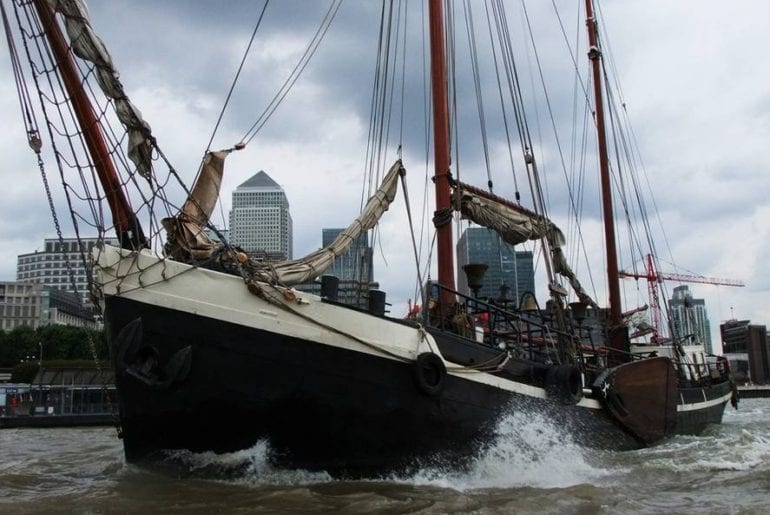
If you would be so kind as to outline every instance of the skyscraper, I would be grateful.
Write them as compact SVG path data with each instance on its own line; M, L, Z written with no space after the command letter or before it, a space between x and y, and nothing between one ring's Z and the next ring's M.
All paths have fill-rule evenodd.
M255 257L262 257L268 260L278 260L293 259L292 240L292 221L289 209L289 203L284 190L263 171L260 171L235 189L232 195L232 207L229 218L231 243L241 247Z
M676 337L681 338L692 334L697 336L699 341L702 339L705 351L711 354L715 353L712 344L709 322L704 299L697 299L693 298L687 285L681 285L674 288L673 293L673 297L669 302L669 309L671 313L671 321Z
M351 244L345 252L335 258L331 266L324 271L322 275L331 275L339 279L336 301L363 309L368 309L370 290L380 287L373 279L373 251L368 241L368 233L362 232ZM322 246L327 248L344 229L334 228L323 228L322 233ZM320 282L317 280L307 284L298 285L296 289L316 294L321 294Z
M517 302L521 301L521 297L526 291L535 294L533 255L531 251L515 251L514 247L504 242L494 231L481 227L469 227L464 231L457 244L458 278L457 276L458 291L466 295L471 295L462 266L471 263L482 263L488 266L484 278L484 283L479 293L479 298L491 298L495 299L499 297L501 285L505 284L509 288L508 298Z
M337 276L341 280L353 280L363 282L368 284L373 281L373 252L368 242L368 232L363 232L353 241L347 251L336 258L331 267L324 273ZM324 228L322 231L322 246L325 247L331 244L334 240L345 229L335 228Z

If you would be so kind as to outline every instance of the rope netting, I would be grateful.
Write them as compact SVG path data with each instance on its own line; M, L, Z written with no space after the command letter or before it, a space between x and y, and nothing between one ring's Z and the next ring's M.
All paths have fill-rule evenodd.
M129 247L133 244L120 238L122 221L110 211L116 195L124 199L144 237L142 246L160 258L155 266L165 266L163 251L166 234L161 220L178 214L189 191L152 136L149 125L142 121L138 111L128 101L109 57L98 38L92 34L87 18L69 12L64 25L71 38L74 31L79 34L68 51L70 64L77 72L80 90L92 107L76 106L77 100L68 91L60 60L44 36L43 24L32 2L18 0L13 3L17 27L34 86L37 96L27 94L23 111L40 114L41 126L32 114L25 116L30 144L37 153L38 164L59 238L65 233L73 233L79 241L96 239L99 244L82 244L79 254L87 272L89 284L94 284L90 265L94 258L93 249L104 243ZM83 131L78 109L91 111L98 129L98 137L114 171L113 191L103 185L100 168L106 165L88 151L94 144L94 137ZM16 84L26 92L27 86L20 69ZM102 91L107 82L115 93L108 95ZM78 47L81 42L88 47L85 51ZM132 155L141 146L141 156ZM10 26L6 24L6 32L10 34ZM56 164L46 168L45 162ZM18 56L13 47L11 55Z

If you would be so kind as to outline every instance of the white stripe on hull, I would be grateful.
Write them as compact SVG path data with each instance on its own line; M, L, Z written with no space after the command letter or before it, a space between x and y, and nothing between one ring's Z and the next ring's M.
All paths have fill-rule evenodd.
M677 412L684 412L695 411L705 409L721 404L723 404L729 401L732 395L732 391L722 396L708 401L695 403L679 404L677 406Z

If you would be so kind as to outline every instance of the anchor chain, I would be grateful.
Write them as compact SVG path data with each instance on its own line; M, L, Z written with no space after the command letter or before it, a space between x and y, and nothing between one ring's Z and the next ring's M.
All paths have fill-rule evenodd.
M64 249L64 239L52 196L44 164L41 153L42 143L37 129L33 128L28 133L30 147L35 151L40 172L57 235L60 249ZM106 384L102 383L102 390L107 401L107 406L118 437L122 438L122 430L118 414L114 408L114 404ZM87 337L89 347L96 369L98 378L103 378L103 369L98 354L92 332L88 330ZM75 274L69 259L65 258L65 264L72 291L78 295L78 290L75 278ZM93 276L84 252L83 248L79 248L82 260L85 267L89 285L93 284ZM93 304L98 314L102 315L102 309L95 296L90 292Z

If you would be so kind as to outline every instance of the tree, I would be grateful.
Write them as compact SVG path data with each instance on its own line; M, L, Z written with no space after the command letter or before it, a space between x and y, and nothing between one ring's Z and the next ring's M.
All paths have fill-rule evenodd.
M11 343L10 335L3 330L0 330L0 368L8 368L13 366L16 362Z
M24 362L16 365L13 369L11 375L11 381L14 383L31 383L37 374L39 367L37 362Z
M79 327L56 325L50 325L38 328L38 336L43 344L45 359L93 359L95 350L100 359L107 355L102 332Z
M10 331L7 335L6 343L7 347L7 354L11 361L3 366L11 367L24 360L32 360L36 361L39 357L39 347L36 336L35 330L27 326L17 326Z
M33 361L37 363L41 358L45 361L56 360L94 360L94 349L99 360L106 360L108 355L106 342L103 332L79 327L56 325L48 325L40 327L36 330L26 326L15 327L11 332L0 331L0 367L8 368L13 367L23 361Z

